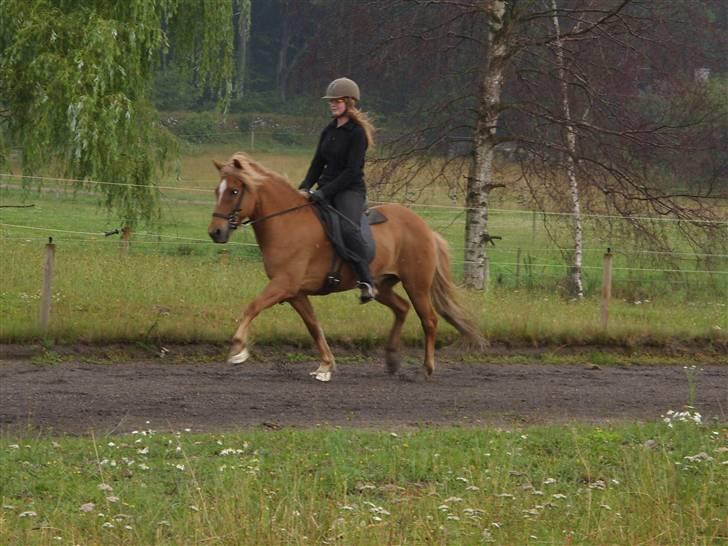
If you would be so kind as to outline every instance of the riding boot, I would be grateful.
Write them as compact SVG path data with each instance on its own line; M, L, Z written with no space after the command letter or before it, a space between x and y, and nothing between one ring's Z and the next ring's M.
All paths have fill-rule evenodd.
M367 264L360 262L351 264L358 279L357 286L360 290L360 298L359 296L360 303L365 304L375 299L378 293L375 283L372 277Z

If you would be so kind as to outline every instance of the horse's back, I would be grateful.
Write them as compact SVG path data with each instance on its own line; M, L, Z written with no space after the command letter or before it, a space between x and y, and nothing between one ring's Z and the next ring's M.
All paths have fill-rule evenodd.
M411 268L419 268L428 275L433 272L436 265L437 257L435 234L420 216L407 207L397 204L385 204L375 208L388 218L386 222L371 226L377 247L374 268L385 273L391 273L400 276Z

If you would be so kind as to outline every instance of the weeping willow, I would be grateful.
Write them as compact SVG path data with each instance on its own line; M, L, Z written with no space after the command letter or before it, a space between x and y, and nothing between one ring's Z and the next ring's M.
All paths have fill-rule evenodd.
M159 125L150 97L161 53L168 49L168 36L174 32L177 58L194 70L197 85L212 91L223 104L230 98L234 68L233 53L234 31L232 13L234 0L62 0L0 0L0 159L7 158L7 148L10 144L21 149L21 165L24 173L30 174L51 169L67 177L86 181L83 185L94 187L102 195L105 205L128 225L156 222L160 211L156 182L175 147L173 137ZM110 181L116 184L94 185L94 181Z

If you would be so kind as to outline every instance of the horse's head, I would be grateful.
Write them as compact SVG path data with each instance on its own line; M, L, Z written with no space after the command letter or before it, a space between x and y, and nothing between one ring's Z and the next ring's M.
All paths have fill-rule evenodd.
M229 163L223 164L213 161L220 175L220 182L215 191L216 205L208 229L208 233L215 243L225 243L229 240L230 231L236 229L244 218L250 217L254 210L256 198L254 174L246 168L245 156L235 154Z

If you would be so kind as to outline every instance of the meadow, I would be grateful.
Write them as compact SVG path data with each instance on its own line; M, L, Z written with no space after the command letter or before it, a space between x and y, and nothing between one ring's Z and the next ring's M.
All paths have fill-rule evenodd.
M593 427L578 425L533 427L518 429L405 429L376 431L335 429L286 430L199 434L189 430L161 434L150 428L104 437L49 437L29 431L0 439L0 543L29 545L64 544L301 544L639 544L706 545L728 540L728 489L728 428L701 422L700 416L688 410L655 423Z
M37 323L44 247L51 236L56 246L51 326L46 341L103 343L112 341L175 342L225 342L246 302L263 288L265 280L252 230L242 228L226 246L215 245L206 237L216 176L211 159L223 160L246 143L215 144L190 146L175 169L161 184L163 218L159 226L135 229L128 254L120 252L119 235L103 235L121 227L100 205L99 198L87 187L75 187L72 182L50 179L27 179L24 188L19 177L3 176L0 197L4 205L33 204L31 208L0 208L0 313L0 342L19 342L43 339ZM570 344L669 345L680 341L723 345L728 335L728 256L699 256L687 250L668 257L618 237L618 230L604 232L603 218L586 219L584 272L586 296L581 302L564 298L565 252L554 241L554 231L568 227L559 217L515 209L514 202L503 197L491 212L491 232L504 237L489 249L491 268L489 291L465 294L465 299L490 340L520 344ZM330 340L370 345L384 338L389 312L376 304L359 308L351 292L313 300ZM454 203L446 188L434 187L420 193L418 201L410 204L436 230L449 240L456 279L462 274L464 215L461 204ZM254 337L261 343L306 342L308 336L296 315L284 306L266 311L254 324ZM255 158L295 182L304 176L311 152L306 148L283 151L260 144ZM598 320L603 254L609 247L614 255L614 285L609 328L605 331ZM420 325L412 315L405 328L405 343L418 343ZM340 318L354 310L362 327L353 333ZM441 340L451 341L455 332L443 323Z

